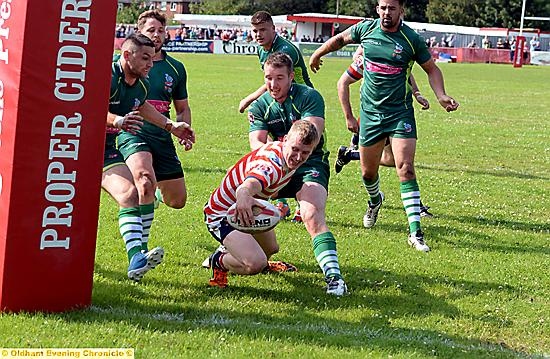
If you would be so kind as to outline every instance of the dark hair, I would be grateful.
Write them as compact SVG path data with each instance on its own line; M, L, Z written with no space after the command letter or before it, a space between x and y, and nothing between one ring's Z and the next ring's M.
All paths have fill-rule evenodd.
M155 44L154 43L151 39L144 35L136 33L133 33L126 38L123 43L122 46L124 48L132 47L133 49L134 50L140 48L144 46L155 48Z
M319 141L319 135L317 130L314 124L309 121L305 120L296 120L292 125L287 136L294 135L299 139L302 144L307 145L317 145Z
M153 18L159 21L162 25L162 26L166 26L166 24L167 20L165 15L159 11L155 9L153 10L149 10L144 12L139 15L137 25L138 29L141 30L144 26L148 18Z
M264 23L268 23L273 24L273 20L270 13L265 11L256 11L251 18L251 24L254 25L258 25Z
M289 55L286 54L282 52L273 52L275 53L270 54L264 64L264 68L269 65L278 68L286 67L287 68L289 73L293 71L294 71L293 61L292 60Z

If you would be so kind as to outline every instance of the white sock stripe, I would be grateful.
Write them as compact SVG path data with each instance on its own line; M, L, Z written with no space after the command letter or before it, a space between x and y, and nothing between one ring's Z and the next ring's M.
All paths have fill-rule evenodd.
M420 207L420 199L418 198L413 198L411 199L403 199L403 204L405 208L412 206L416 206Z
M141 217L143 221L152 220L153 220L154 216L154 212L147 214L141 214Z
M319 264L319 265L323 266L323 263L325 263L333 258L336 258L337 261L337 251L335 250L327 250L322 252L316 257L316 258Z
M408 216L408 220L409 224L415 222L420 222L421 218L419 214L415 213L417 214L415 214Z
M420 191L413 191L411 192L407 192L401 193L401 197L402 199L411 198L419 198L420 196Z
M119 227L120 231L138 230L141 231L143 227L141 223L127 222L123 223L119 223Z

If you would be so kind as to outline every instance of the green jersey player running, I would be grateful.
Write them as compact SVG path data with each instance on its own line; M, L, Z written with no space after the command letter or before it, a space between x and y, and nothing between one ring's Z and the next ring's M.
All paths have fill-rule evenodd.
M154 217L156 194L162 202L166 203L169 207L179 209L185 206L187 198L186 184L182 167L173 142L169 132L164 129L145 123L143 127L135 133L124 133L119 136L118 145L133 176L139 195L139 200L143 223L143 248L147 251L150 230ZM138 19L138 29L139 33L151 39L154 44L153 66L149 72L148 79L150 87L147 97L147 103L151 105L165 116L170 118L170 108L173 103L176 115L176 122L183 122L191 126L191 111L188 103L187 80L187 74L184 65L170 56L162 50L166 34L166 16L157 10L150 10L142 13ZM190 150L193 144L188 142L184 144L186 150Z
M376 10L380 18L375 20L364 20L330 39L314 52L310 59L310 68L315 72L320 69L322 56L337 50L350 43L360 43L364 53L364 78L361 88L361 108L359 130L360 157L362 178L370 198L367 210L363 220L364 226L368 228L374 226L384 198L380 190L378 170L381 156L387 137L391 139L397 174L399 178L401 195L409 225L408 243L417 250L425 252L430 250L424 240L424 236L420 224L420 192L414 168L414 161L417 138L411 88L408 81L413 63L417 62L428 75L430 84L441 106L448 111L455 111L459 106L457 102L445 93L443 75L435 63L422 38L413 30L402 22L401 18L404 14L404 0L379 0Z
M149 251L143 245L143 228L142 215L139 205L138 191L134 185L133 176L123 160L123 156L115 146L117 136L121 133L135 133L142 127L144 118L153 126L169 130L168 137L172 133L182 141L190 144L194 142L194 132L187 123L174 123L160 113L150 104L145 101L149 88L149 84L145 78L152 67L152 59L154 55L154 44L150 39L142 35L135 34L128 37L123 44L120 58L112 64L112 73L107 124L102 181L102 188L108 192L116 201L120 207L118 216L120 233L124 241L129 260L128 277L135 281L141 280L144 274L155 267L162 261L164 253L162 248L155 248Z

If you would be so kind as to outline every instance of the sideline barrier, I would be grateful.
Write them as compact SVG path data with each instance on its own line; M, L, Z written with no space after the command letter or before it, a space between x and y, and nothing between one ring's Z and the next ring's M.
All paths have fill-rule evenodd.
M221 40L185 40L183 41L171 41L167 42L165 49L170 52L202 53L223 54L256 55L256 44L252 42L233 41L225 42ZM450 56L454 62L487 63L497 63L512 64L511 51L507 49L456 48L437 47L433 47L429 49L434 59L440 58L440 53L445 54L444 57ZM523 63L526 64L534 64L549 65L543 52L533 52L532 54L528 53ZM346 46L338 51L327 55L327 57L342 57L351 58L358 45L352 44ZM317 43L309 43L295 42L304 56L309 57L321 44ZM124 39L116 38L114 41L116 49L120 49L120 46ZM533 63L530 58L536 56L542 60Z
M91 300L100 190L109 89L112 49L110 41L115 24L116 2L106 1L40 0L3 1L0 10L0 298L0 311L62 311L89 305Z

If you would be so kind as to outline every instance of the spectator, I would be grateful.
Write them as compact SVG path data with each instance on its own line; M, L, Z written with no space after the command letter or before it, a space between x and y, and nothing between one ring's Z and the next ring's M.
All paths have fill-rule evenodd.
M536 51L540 51L540 41L539 41L537 36L533 36L530 41L530 50L531 52Z
M513 39L511 44L510 47L510 61L513 62L514 60L514 56L516 48L516 41L517 40Z
M478 47L476 41L474 37L467 46L469 48L476 48Z
M487 49L492 48L492 44L490 40L488 39L487 35L486 35L483 40L482 43L482 48Z

